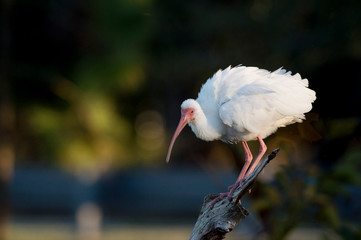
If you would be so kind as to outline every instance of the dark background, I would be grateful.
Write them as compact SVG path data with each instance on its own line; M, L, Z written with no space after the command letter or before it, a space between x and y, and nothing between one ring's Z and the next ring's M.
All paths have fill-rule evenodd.
M250 195L249 208L259 217L263 231L272 239L283 239L298 226L310 226L325 229L343 239L360 239L361 145L361 1L293 1L271 0L241 1L179 1L123 0L95 1L45 0L38 1L10 0L2 2L1 25L0 145L1 165L1 218L7 220L10 216L71 215L82 202L95 202L107 217L141 218L145 215L173 218L180 216L194 220L204 195L212 191L221 192L232 182L242 164L243 152L240 145L229 145L219 142L206 143L196 138L187 127L175 144L170 164L165 165L165 155L172 134L178 122L181 101L187 98L195 98L202 84L219 69L240 64L274 70L282 67L307 78L317 94L317 99L305 122L281 129L265 141L270 150L280 146L281 152L268 168ZM179 199L179 205L168 206L158 199ZM258 144L254 142L250 145L253 152L257 152ZM76 199L67 203L58 199L70 199L66 196Z

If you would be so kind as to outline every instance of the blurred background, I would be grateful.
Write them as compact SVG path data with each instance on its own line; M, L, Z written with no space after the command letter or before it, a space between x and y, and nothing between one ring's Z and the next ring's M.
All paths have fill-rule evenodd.
M53 0L2 0L1 6L0 121L0 240L38 239L188 239L206 194L223 192L234 182L243 163L243 151L240 145L230 145L220 142L204 142L196 138L188 127L184 130L175 145L170 163L165 165L165 157L169 142L180 116L180 103L187 98L196 98L201 85L219 69L240 64L274 70L283 67L308 79L318 97L305 122L281 129L266 140L269 151L280 146L281 152L266 168L243 203L251 213L227 238L236 239L361 239L361 107L361 1L340 1L318 0L313 1L257 0L250 1L118 0L99 1ZM258 142L250 142L251 151L258 152Z

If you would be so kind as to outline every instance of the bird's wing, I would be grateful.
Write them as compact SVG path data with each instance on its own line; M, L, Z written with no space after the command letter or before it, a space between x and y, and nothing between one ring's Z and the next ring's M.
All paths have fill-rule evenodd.
M273 131L279 127L298 121L304 118L304 114L312 109L312 103L315 99L315 92L307 88L308 84L307 79L302 79L299 74L291 75L291 72L286 72L282 68L264 75L265 71L259 76L254 75L257 80L251 81L241 87L230 96L224 98L219 108L219 115L223 123L241 132L250 132L259 134L266 129L273 129Z
M228 125L230 127L235 129L240 132L250 132L257 133L261 132L263 128L278 119L282 118L282 114L277 112L272 105L272 100L276 93L268 89L263 86L255 84L249 84L240 89L230 98L223 102L219 109L219 115L224 124Z

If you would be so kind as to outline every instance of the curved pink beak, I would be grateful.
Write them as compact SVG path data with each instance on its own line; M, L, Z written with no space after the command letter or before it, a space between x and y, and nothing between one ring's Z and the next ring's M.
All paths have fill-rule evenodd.
M173 148L174 143L176 139L179 135L183 128L192 120L188 114L187 110L183 110L182 108L181 113L181 118L173 136L169 147L168 149L167 158L166 156L166 161L168 164L170 157L172 148Z

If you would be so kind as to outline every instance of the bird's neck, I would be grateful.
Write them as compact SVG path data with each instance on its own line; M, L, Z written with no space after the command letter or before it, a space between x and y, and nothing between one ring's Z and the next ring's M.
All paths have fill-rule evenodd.
M222 128L220 123L219 125L219 120L220 120L218 115L213 116L213 114L209 114L209 113L205 114L203 110L200 108L201 109L197 109L197 115L194 120L189 123L190 126L197 137L203 140L208 141L212 141L218 139L222 136L222 131L221 133Z

